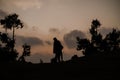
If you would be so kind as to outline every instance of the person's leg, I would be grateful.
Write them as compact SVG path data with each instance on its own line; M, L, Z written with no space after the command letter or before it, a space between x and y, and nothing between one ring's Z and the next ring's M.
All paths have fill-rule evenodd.
M60 53L58 56L58 62L60 62Z
M56 63L57 61L57 52L55 55L55 59L54 57Z
M55 58L56 62L60 62L59 53L56 53Z
M62 51L60 57L61 55L61 61L63 61L63 56Z

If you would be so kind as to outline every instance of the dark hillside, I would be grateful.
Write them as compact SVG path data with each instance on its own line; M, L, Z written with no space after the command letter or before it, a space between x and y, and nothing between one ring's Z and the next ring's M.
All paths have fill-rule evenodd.
M114 80L114 78L118 78L117 73L118 75L120 65L119 67L120 62L118 60L119 58L106 58L106 61L104 58L102 61L98 61L102 59L98 59L97 57L96 61L94 57L94 62L92 59L90 62L88 58L89 63L86 62L85 64L83 60L83 63L73 63L70 61L65 62L56 64L47 63L39 64L33 64L29 63L21 64L6 64L2 65L0 70L1 78L8 80L8 79L13 80L13 79L16 80L42 80L47 79L54 80L58 79L63 80L65 79L70 80L68 79L77 80L81 80L79 79L85 80L89 80L87 79L94 80L108 80L112 79ZM82 60L84 58L78 58ZM87 60L85 57L84 60Z

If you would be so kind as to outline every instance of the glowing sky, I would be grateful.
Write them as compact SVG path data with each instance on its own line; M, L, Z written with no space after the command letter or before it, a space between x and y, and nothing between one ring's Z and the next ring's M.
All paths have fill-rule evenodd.
M19 35L15 38L18 40L17 43L18 46L15 47L19 48L19 51L21 51L21 47L22 43L26 42L30 44L31 44L32 48L31 53L32 54L31 57L28 57L28 60L34 62L39 62L39 60L40 58L44 60L45 61L50 61L50 57L51 58L54 56L52 52L52 47L53 39L52 39L55 35L61 41L64 46L64 50L65 60L68 59L70 59L71 55L78 54L79 56L82 55L81 53L75 50L76 46L75 43L76 43L74 38L75 36L79 36L83 37L87 36L88 30L90 28L91 22L92 20L97 18L101 22L102 26L101 26L103 34L109 32L113 26L114 27L120 29L120 0L0 0L0 18L3 18L6 14L15 13L19 14L19 18L24 22L24 28L19 30L16 30L16 35ZM73 42L70 41L75 41Z

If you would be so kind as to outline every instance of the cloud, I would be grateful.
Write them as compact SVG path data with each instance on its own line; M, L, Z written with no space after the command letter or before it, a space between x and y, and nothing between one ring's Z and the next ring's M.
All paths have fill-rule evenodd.
M25 10L33 8L37 8L37 9L41 8L42 4L42 1L40 0L1 0L1 1L0 5L1 4L4 6L11 7L11 5L19 8L23 10Z
M69 33L65 34L63 38L65 43L66 44L68 48L76 48L76 44L77 46L76 41L76 37L85 38L86 36L82 31L76 30L74 30Z
M36 37L28 37L20 36L16 36L16 46L20 46L24 44L25 43L26 43L32 46L43 45L44 45L44 44L43 40L40 39Z
M112 31L112 28L108 28L102 27L104 28L100 28L99 32L103 35L104 38L108 33Z
M8 15L9 14L1 9L0 10L0 19L1 19Z
M14 0L13 4L20 8L22 8L24 10L32 8L38 8L38 10L41 6L43 4L39 1L41 0Z
M53 56L50 54L38 53L34 53L36 54L31 54L31 56L26 57L26 61L34 63L40 63L40 59L44 62L46 63L47 61L47 63L50 62L50 61Z
M48 45L52 45L52 42L50 41L46 41L44 42Z
M59 29L55 28L50 28L49 31L50 33L55 34L60 34L60 33Z
M37 31L39 28L35 26L33 26L32 29L33 31Z

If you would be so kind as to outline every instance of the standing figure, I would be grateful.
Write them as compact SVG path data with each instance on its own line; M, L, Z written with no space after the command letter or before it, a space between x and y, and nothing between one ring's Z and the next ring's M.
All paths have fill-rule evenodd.
M62 51L63 47L60 41L56 39L58 38L55 38L57 37L53 38L54 42L53 47L53 52L55 55L55 60L56 62L60 62L63 61L63 56Z

